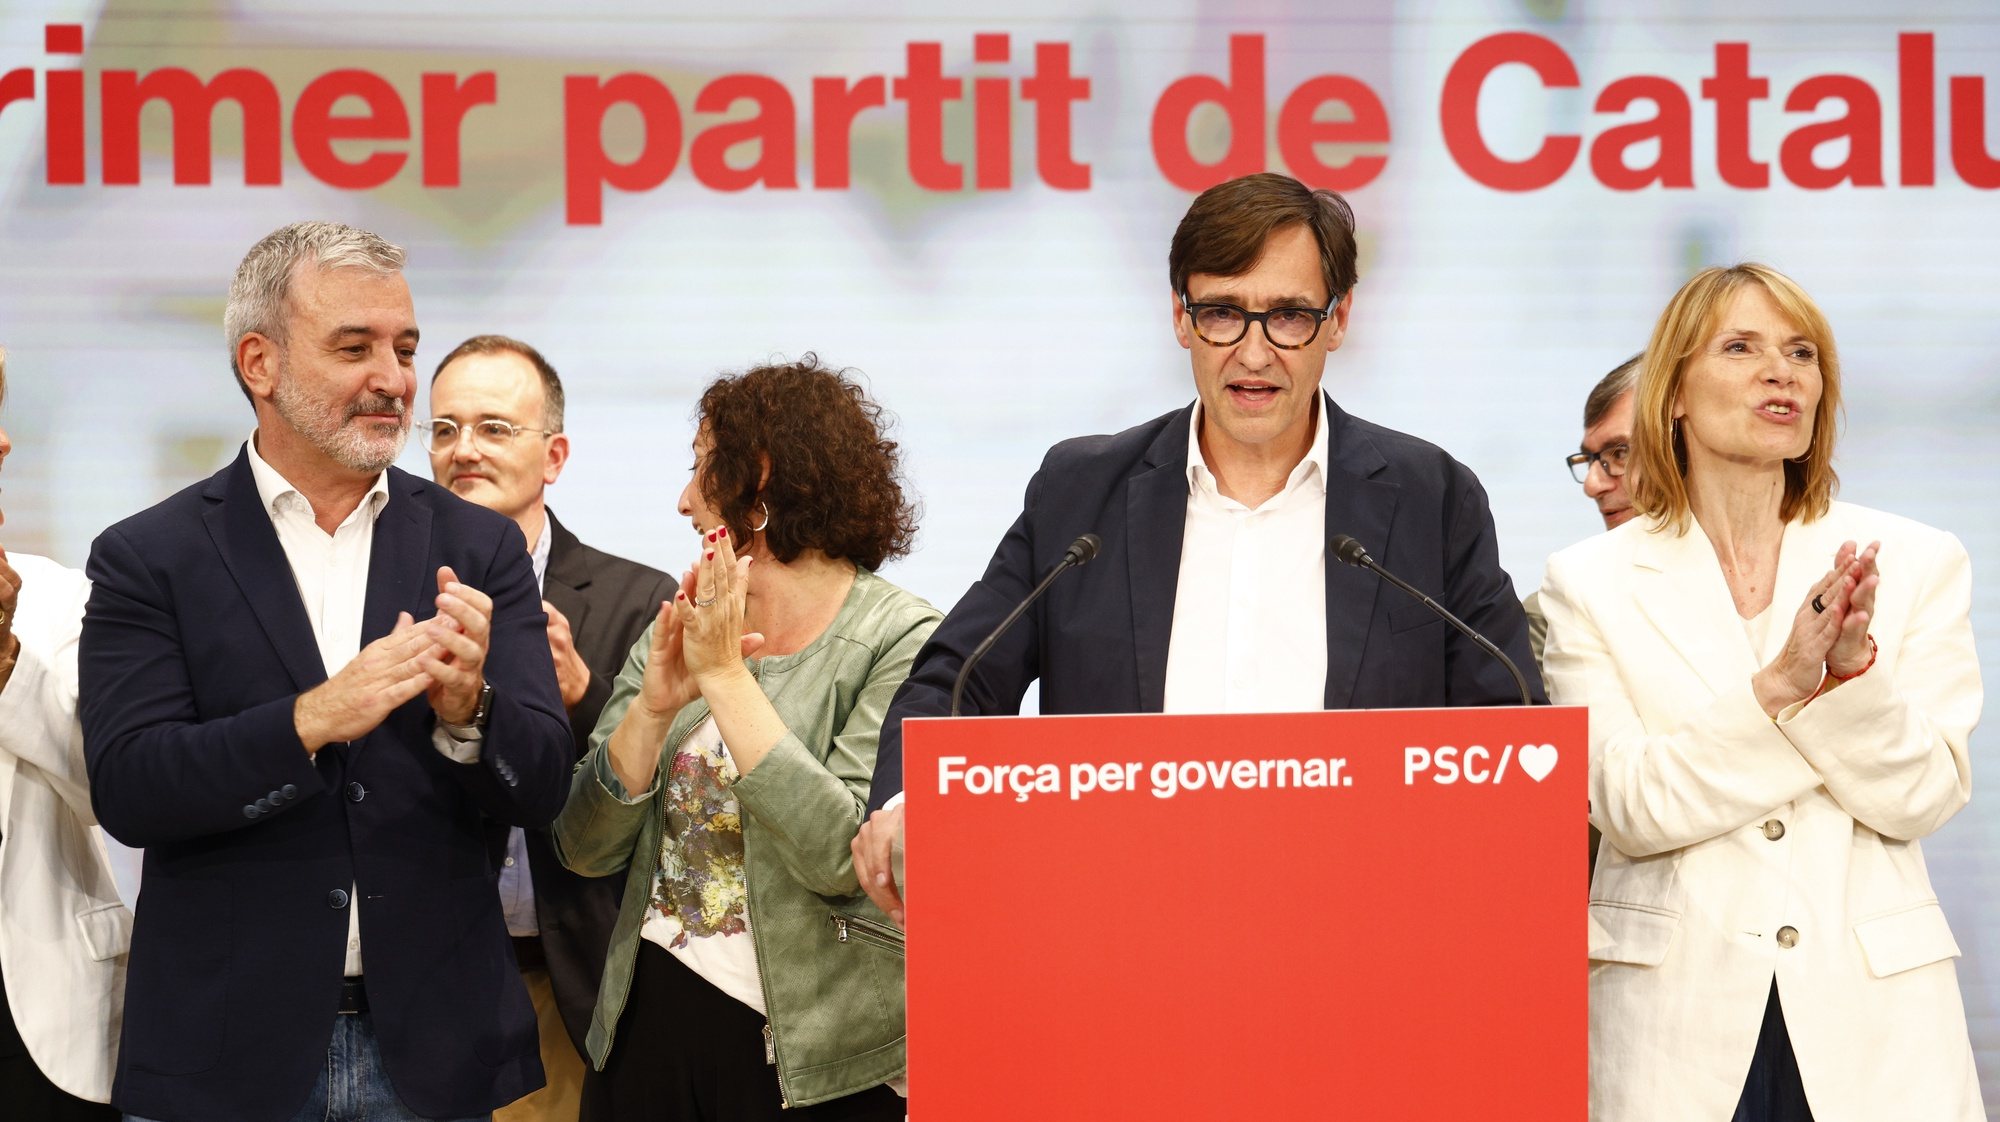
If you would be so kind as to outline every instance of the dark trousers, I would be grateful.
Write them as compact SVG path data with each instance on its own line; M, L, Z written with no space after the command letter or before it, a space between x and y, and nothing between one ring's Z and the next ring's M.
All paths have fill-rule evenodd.
M38 1068L21 1038L5 994L4 980L0 980L0 1119L46 1122L117 1122L120 1113L108 1106L89 1102L66 1093L52 1083Z
M905 1119L906 1102L893 1091L881 1085L815 1106L782 1110L775 1066L765 1062L762 1016L697 975L665 949L641 939L630 992L605 1069L585 1073L581 1122L894 1122Z
M1732 1122L1814 1122L1786 1027L1775 980L1767 1001L1767 1006L1753 1058Z

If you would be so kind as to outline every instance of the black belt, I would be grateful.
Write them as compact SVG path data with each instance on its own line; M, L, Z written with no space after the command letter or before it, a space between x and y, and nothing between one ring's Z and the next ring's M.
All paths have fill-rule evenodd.
M343 977L340 992L340 999L337 1014L362 1014L370 1011L363 976Z

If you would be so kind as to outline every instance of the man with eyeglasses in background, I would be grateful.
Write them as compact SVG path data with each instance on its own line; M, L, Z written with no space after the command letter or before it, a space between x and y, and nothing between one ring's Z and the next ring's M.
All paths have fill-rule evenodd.
M1603 377L1587 396L1584 411L1584 432L1578 451L1565 457L1566 465L1585 493L1597 506L1607 532L1634 517L1625 483L1632 431L1637 371L1644 352L1631 357ZM1548 623L1538 604L1539 591L1531 593L1522 603L1529 622L1531 645L1538 668L1543 660ZM1589 827L1589 863L1593 870L1601 836L1595 825Z
M903 789L901 719L946 714L954 680L969 653L1087 531L1103 539L1099 559L1050 588L980 662L964 690L965 714L1011 714L1037 678L1042 713L1199 713L1519 704L1521 694L1509 672L1423 606L1328 556L1332 538L1350 534L1386 567L1428 593L1511 655L1534 683L1522 606L1500 564L1487 495L1472 472L1433 444L1345 414L1320 387L1326 360L1345 340L1357 276L1353 214L1345 199L1279 174L1261 173L1224 182L1196 198L1175 232L1169 255L1172 331L1191 357L1196 402L1119 434L1067 440L1051 449L983 577L966 593L925 646L883 725L870 805L880 808ZM889 866L901 835L901 806L877 811L854 841L857 871L873 899L900 922L902 904Z
M1606 530L1615 529L1633 516L1625 479L1630 448L1636 378L1643 352L1634 355L1604 376L1589 393L1584 408L1584 432L1578 451L1564 458L1569 471L1598 509ZM1538 593L1531 593L1523 604L1529 619L1532 648L1538 667L1542 660L1547 626L1538 604Z
M628 652L677 585L667 573L585 546L546 509L545 489L557 481L571 453L564 422L565 395L559 375L538 350L525 342L498 335L478 335L460 344L439 364L431 386L431 417L419 429L436 481L461 497L507 516L521 527L542 592L548 643L580 758ZM585 1043L625 877L583 878L561 866L546 830L490 824L487 838L510 935L537 1017L547 1086L495 1114L496 1122L574 1122L579 1112Z

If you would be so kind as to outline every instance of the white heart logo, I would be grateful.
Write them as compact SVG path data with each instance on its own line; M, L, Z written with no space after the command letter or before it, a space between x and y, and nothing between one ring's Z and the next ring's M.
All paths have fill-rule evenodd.
M1516 758L1520 766L1533 780L1540 782L1555 768L1558 758L1558 752L1555 746L1550 744L1531 745L1523 745L1517 750Z

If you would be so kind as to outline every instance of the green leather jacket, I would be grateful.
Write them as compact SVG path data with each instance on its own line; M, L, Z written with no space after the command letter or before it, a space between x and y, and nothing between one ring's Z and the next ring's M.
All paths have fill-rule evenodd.
M734 790L741 805L751 930L768 1008L766 1057L776 1064L785 1106L804 1106L853 1093L901 1075L906 1069L902 935L861 893L848 846L863 819L882 719L918 651L942 617L930 604L862 569L828 630L798 653L746 661L789 731ZM652 788L632 797L609 767L607 742L642 686L651 628L635 644L573 776L571 794L552 831L564 865L583 875L609 875L631 867L587 1043L592 1063L602 1070L626 1001L667 826L659 785L680 745L709 714L699 698L675 716Z

